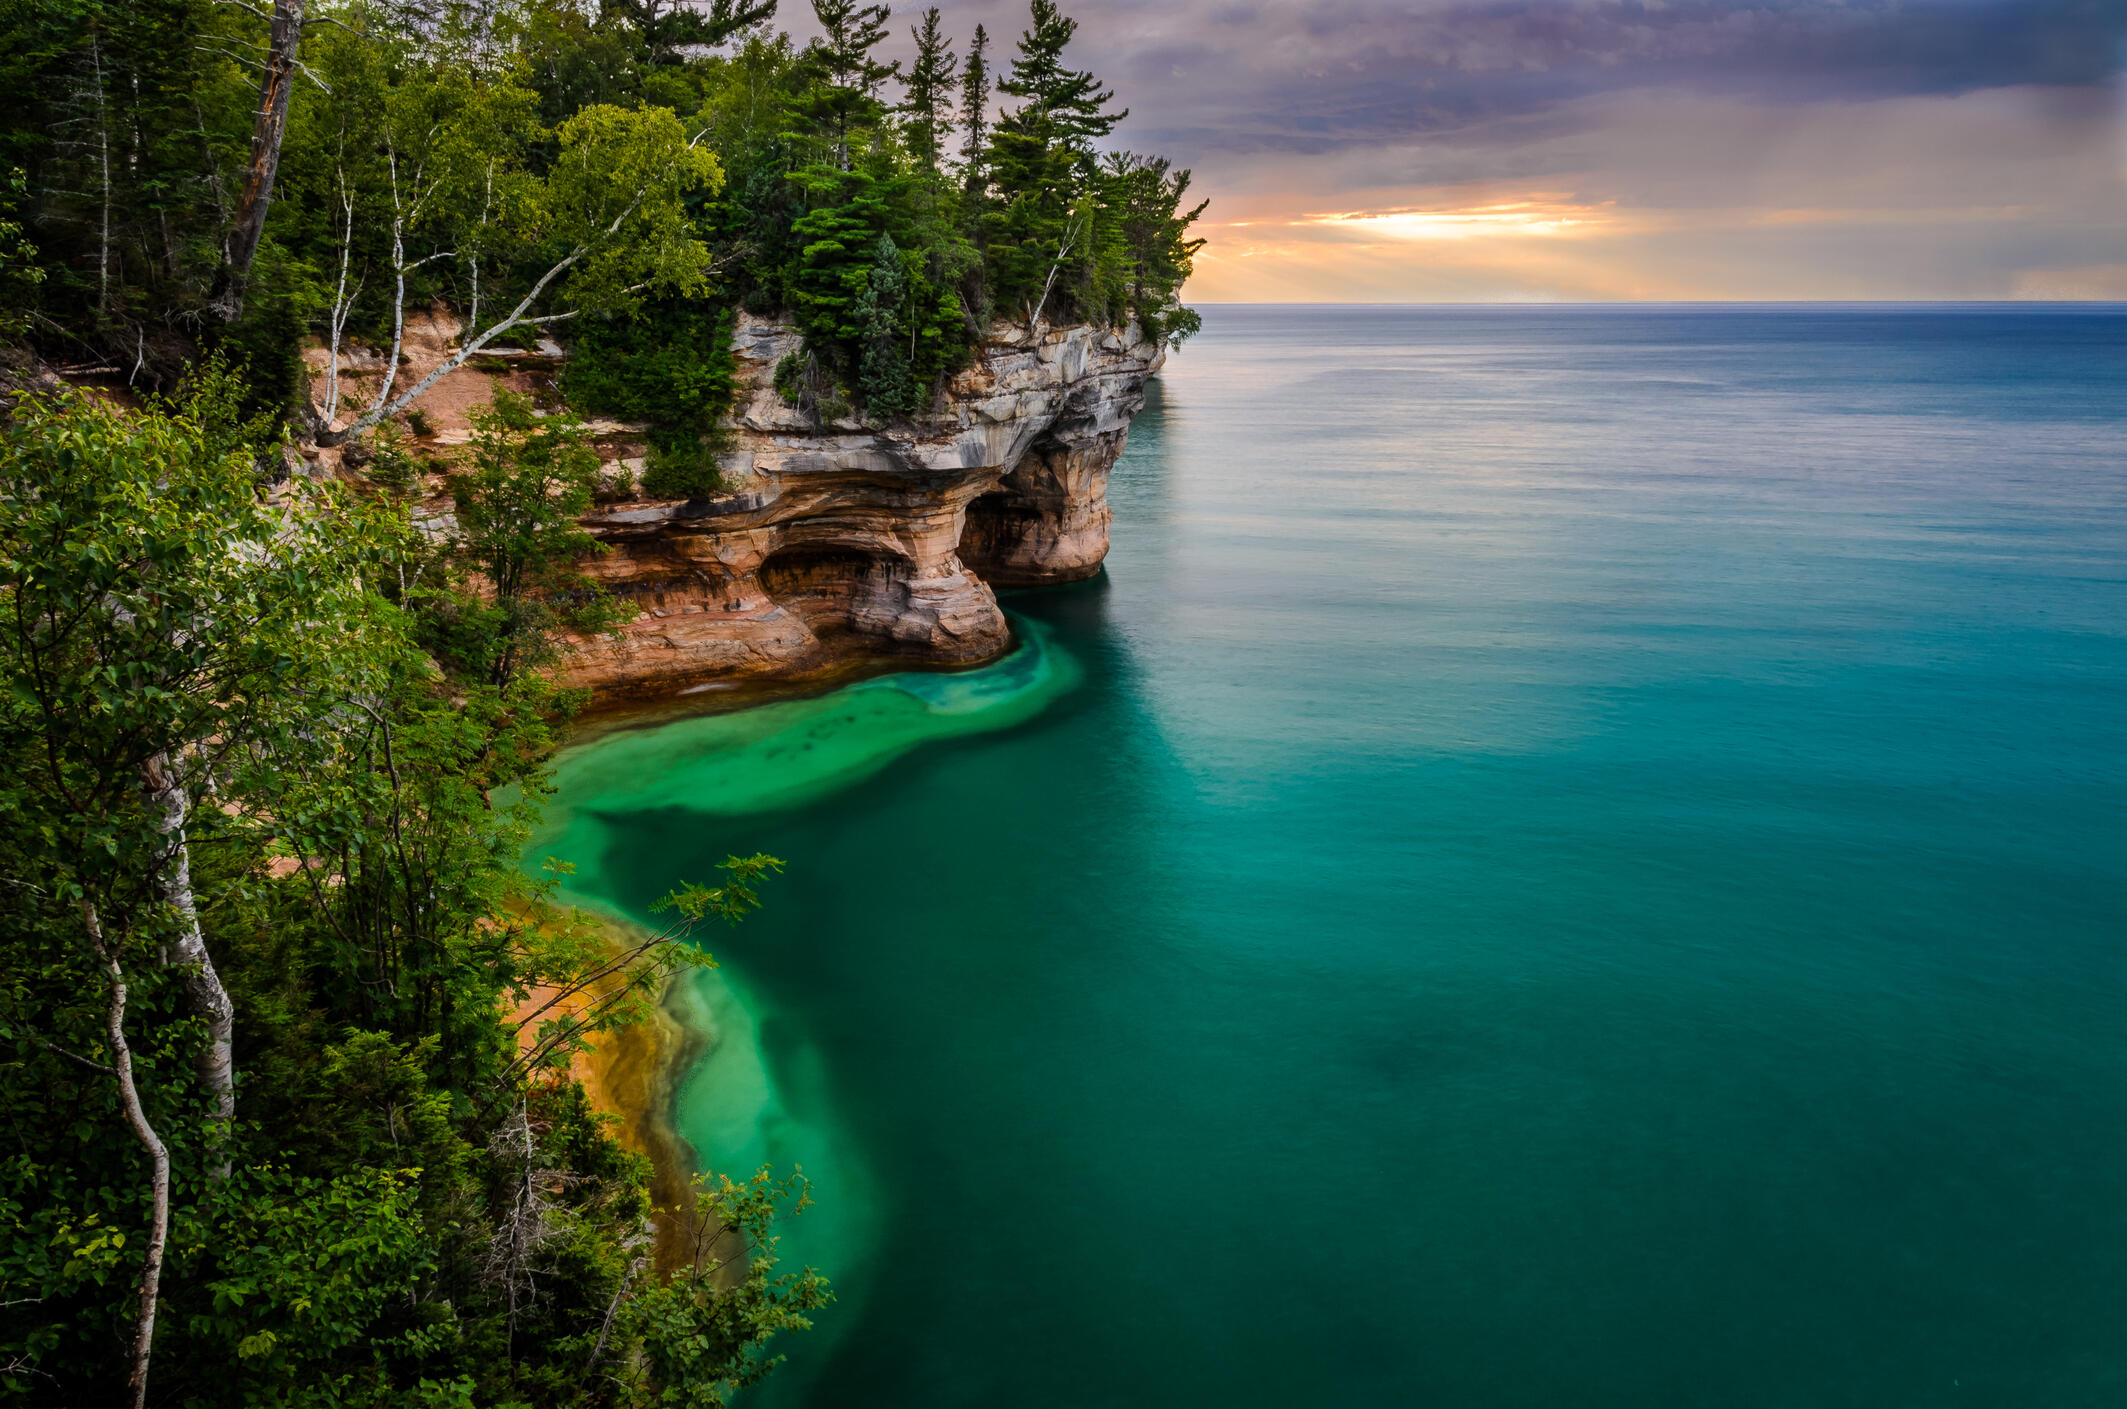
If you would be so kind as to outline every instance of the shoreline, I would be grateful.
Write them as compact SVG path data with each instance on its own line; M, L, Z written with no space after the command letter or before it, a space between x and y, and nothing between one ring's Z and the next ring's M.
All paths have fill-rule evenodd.
M734 816L814 801L870 776L912 749L949 738L1018 725L1079 684L1081 669L1038 620L1013 617L1012 648L977 667L939 668L876 655L833 677L761 682L752 688L678 697L602 711L571 731L555 772L556 793L527 852L574 856L588 867L585 891L563 889L554 901L593 916L615 946L640 925L599 894L596 860L606 843L596 814L579 815L583 799L600 796L626 808L680 805L707 792L731 804ZM674 976L646 1020L599 1034L572 1070L596 1111L613 1119L615 1139L650 1161L658 1271L668 1274L697 1256L704 1231L693 1214L692 1180L707 1165L759 1163L755 1137L779 1143L789 1118L752 1036L754 1015L724 1014L714 985L692 970ZM679 1103L688 1082L710 1065L722 1071L718 1086L734 1103L706 1151L682 1132ZM760 731L732 723L733 715L769 710ZM815 704L845 691L850 695L823 708ZM895 686L873 685L889 677L907 677ZM713 1108L724 1098L705 1093Z
M649 687L644 693L596 691L570 724L565 748L579 747L612 733L649 728L704 715L737 713L762 706L816 698L842 688L884 676L903 673L947 676L984 670L1011 656L1024 645L1024 634L1010 612L1006 613L1008 637L998 651L977 660L941 663L906 654L866 651L837 660L801 675L738 675L676 688Z
M687 1261L699 1233L692 1191L700 1156L678 1131L673 1115L678 1086L702 1055L710 1041L703 1022L688 1020L688 1013L698 1005L686 970L669 981L650 1019L601 1034L589 1054L592 1079L584 1082L592 1108L619 1121L614 1136L624 1147L649 1159L656 1271L667 1276Z
M706 1050L711 1038L689 979L693 969L672 976L647 1019L594 1034L568 1065L568 1077L581 1085L593 1112L612 1121L610 1133L622 1147L649 1160L655 1268L665 1276L686 1261L698 1235L691 1184L698 1170L698 1154L679 1132L672 1114L679 1084ZM623 947L618 932L624 922L579 905L572 908L594 917L616 953ZM532 1011L551 996L552 990L535 989L518 1008L519 1015ZM572 1000L555 1012L560 1017L577 1008Z

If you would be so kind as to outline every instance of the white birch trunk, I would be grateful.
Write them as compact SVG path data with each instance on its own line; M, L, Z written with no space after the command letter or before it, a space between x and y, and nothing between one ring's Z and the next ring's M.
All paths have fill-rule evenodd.
M185 830L190 814L190 799L167 754L156 754L142 767L143 782L150 802L159 815L158 829L163 841L154 882L177 921L177 937L166 950L165 962L175 970L189 1007L208 1027L208 1043L197 1058L194 1067L209 1097L210 1142L218 1146L210 1161L210 1172L216 1179L226 1179L230 1170L226 1142L232 1128L235 1105L233 1052L234 1006L217 973L201 931L189 870L189 850Z
M169 1153L144 1111L133 1072L131 1051L123 1028L128 995L123 970L114 952L104 943L98 914L85 899L80 907L89 942L106 969L110 987L106 1018L106 1032L126 1123L151 1159L152 1222L138 1287L136 1325L129 1380L133 1409L144 1409L159 1300L159 1281L168 1232L171 1182Z

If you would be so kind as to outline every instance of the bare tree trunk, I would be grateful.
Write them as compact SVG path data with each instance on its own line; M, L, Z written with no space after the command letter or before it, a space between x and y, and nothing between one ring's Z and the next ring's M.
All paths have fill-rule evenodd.
M428 263L451 256L452 251L441 251L408 263L405 255L404 238L433 189L421 190L422 166L417 163L412 183L419 192L410 203L402 201L396 151L386 144L393 210L392 231L392 257L395 281L392 342L380 388L370 414L351 428L349 434L368 428L407 402L389 403L396 381L403 348L407 275Z
M211 1176L226 1180L230 1171L227 1146L235 1109L233 1052L234 1006L217 973L201 932L189 870L189 850L185 831L191 802L167 754L156 754L143 766L142 777L149 800L160 814L158 828L163 840L155 881L163 899L176 915L179 931L164 960L175 970L192 1012L207 1024L209 1041L196 1060L196 1071L209 1096L210 1142L218 1147L208 1163Z
M343 444L413 404L436 382L479 353L491 340L520 325L544 326L578 316L576 311L533 317L526 313L552 282L583 258L590 246L580 245L549 269L511 311L491 327L464 342L414 386L391 400L386 399L395 381L400 337L397 330L403 323L404 273L427 260L403 267L399 276L391 365L386 368L385 391L344 430L322 429L316 440L322 446ZM612 223L616 228L633 209L633 205Z
M129 1383L133 1409L143 1409L146 1399L153 1336L159 1301L159 1283L169 1223L171 1177L169 1152L146 1116L134 1077L130 1048L124 1032L127 991L123 971L114 951L105 944L94 905L83 899L80 909L90 944L106 969L110 985L106 1031L126 1122L152 1161L152 1224L138 1288L138 1312Z
M430 387L483 350L491 341L518 326L544 327L578 317L581 309L535 316L530 311L547 289L606 240L612 239L640 207L651 189L647 180L628 203L601 231L583 240L544 272L517 304L490 327L466 339L415 385L393 397L404 318L405 275L433 260L455 256L453 251L441 251L411 262L404 260L403 235L431 189L405 207L401 207L395 154L390 152L394 208L394 263L397 269L393 347L383 386L374 402L343 431L324 426L315 439L319 446L341 445L413 405ZM690 151L706 134L706 129L687 144ZM643 284L621 291L629 294L648 286ZM471 334L471 323L462 332Z
M601 1330L583 1370L578 1374L579 1383L594 1368L604 1351L619 1307L627 1297L635 1279L651 1261L647 1255L638 1255L632 1259L623 1274L619 1288L610 1302L602 1322Z
M1029 341L1037 346L1040 342L1042 316L1048 299L1065 260L1078 239L1080 217L1071 217L1067 222L1067 228L1045 279L1040 299L1029 312Z
M107 105L98 38L92 29L90 37L90 49L95 87L97 137L100 172L100 230L98 264L98 312L108 313L110 296L112 196Z
M478 327L482 300L481 267L478 242L483 236L490 217L493 201L493 177L495 162L491 157L486 165L485 185L479 227L482 233L475 236L475 247L470 257L471 293L470 309L464 327L469 330Z
M342 170L338 174L345 220L344 224L339 275L329 322L330 333L328 349L327 388L323 419L324 425L329 429L339 412L339 369L345 327L354 299L359 296L362 281L358 280L353 295L347 292L348 267L351 255L353 204L352 194Z
M396 381L403 344L406 280L409 268L405 260L404 235L407 218L401 207L397 176L396 155L389 152L394 213L392 227L392 255L395 279L392 343L376 400L378 405L387 404Z
M245 180L233 227L226 243L222 285L214 302L215 312L231 323L242 315L247 280L260 241L273 192L304 23L305 0L274 0L269 42Z

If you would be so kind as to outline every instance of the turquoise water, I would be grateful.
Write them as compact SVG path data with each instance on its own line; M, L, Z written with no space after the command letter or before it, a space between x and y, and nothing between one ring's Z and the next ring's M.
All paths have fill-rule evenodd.
M1215 309L1156 389L1114 479L1115 549L1102 580L1009 602L1028 624L1026 654L974 675L891 678L779 711L604 738L570 759L549 849L579 863L579 892L627 913L731 851L771 850L790 863L759 920L712 942L723 963L706 994L720 1044L680 1097L680 1125L719 1164L801 1160L821 1188L791 1239L844 1293L756 1402L772 1406L1742 1406L2119 1405L2127 1390L2127 312L2117 308Z

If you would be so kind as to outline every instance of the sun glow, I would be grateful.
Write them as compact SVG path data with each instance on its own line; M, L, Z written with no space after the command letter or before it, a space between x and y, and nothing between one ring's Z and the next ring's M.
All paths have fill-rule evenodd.
M1410 240L1456 240L1487 236L1569 236L1592 233L1607 223L1597 208L1527 202L1515 202L1484 206L1443 209L1400 208L1382 211L1312 214L1305 217L1304 224Z

